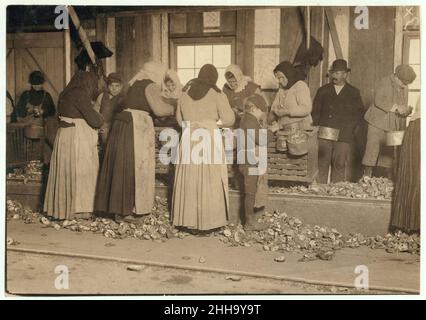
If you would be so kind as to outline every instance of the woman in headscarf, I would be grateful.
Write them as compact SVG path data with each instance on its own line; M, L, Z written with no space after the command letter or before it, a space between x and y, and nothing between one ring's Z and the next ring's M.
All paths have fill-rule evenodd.
M162 96L166 102L173 105L177 105L177 101L182 95L182 91L183 87L177 74L176 71L169 69L166 73L163 80L162 87Z
M312 119L311 115L312 107L312 101L309 88L303 80L303 76L295 69L291 63L287 61L283 61L275 67L274 74L279 83L279 88L270 110L278 117L278 122L279 128L284 130L295 129L309 129L312 125Z
M400 158L396 176L395 187L392 203L391 227L392 231L400 230L407 233L415 233L420 234L420 200L421 196L420 191L421 187L420 180L420 152L421 148L420 141L420 97L416 105L415 112L412 114L409 125L404 136L400 154Z
M146 62L142 69L129 83L130 87L125 98L122 111L116 114L108 140L99 179L96 201L96 211L101 212L115 214L116 220L135 221L142 215L150 213L153 206L155 194L155 136L153 122L153 118L173 115L175 108L161 100L161 86L166 70L160 63L152 62Z
M239 121L244 113L244 100L249 97L255 94L261 95L267 104L267 100L264 98L259 85L253 82L251 78L247 76L245 76L239 66L234 64L230 64L225 70L225 78L227 82L223 87L223 91L226 95L231 106L237 117L235 125L238 126Z
M56 112L55 105L51 96L44 88L45 78L44 74L40 71L36 70L29 75L29 83L31 86L30 90L24 91L19 100L12 115L12 119L30 126L45 127L44 131L50 130L50 125ZM48 164L50 160L52 149L52 145L49 144L48 137L41 131L40 136L32 136L33 142L38 145L37 149L42 150L43 163Z
M52 97L48 92L44 90L44 85L45 79L43 73L39 71L33 71L29 77L29 83L31 86L30 90L24 91L21 96L15 109L17 118L19 122L24 122L42 125L44 123L43 119L47 117L55 114L55 106Z
M97 90L98 78L94 72L78 71L60 95L58 104L59 126L54 144L44 204L44 211L50 216L57 219L88 218L93 212L99 164L97 145L98 137L97 129L103 125L103 117L93 109L92 104Z
M198 77L192 80L185 86L183 96L179 99L176 117L179 124L184 125L181 142L178 149L178 162L176 166L172 203L172 222L174 226L180 226L195 230L210 230L226 225L229 211L227 166L224 157L224 152L221 139L212 139L219 122L224 127L232 126L235 120L234 114L226 97L216 85L218 77L217 69L212 64L206 64L200 69ZM187 142L191 131L199 128L205 129L211 141L201 141L203 148L203 158L201 162L191 158L193 147L199 143L193 141ZM215 149L222 156L217 162L212 159Z

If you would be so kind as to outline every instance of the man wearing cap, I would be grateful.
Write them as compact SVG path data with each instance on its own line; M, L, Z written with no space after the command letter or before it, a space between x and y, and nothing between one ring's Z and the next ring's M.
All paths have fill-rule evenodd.
M362 117L363 105L359 90L347 82L347 77L350 70L347 65L346 61L342 59L336 59L333 63L329 72L331 82L319 88L314 99L312 115L314 126L338 129L339 132L337 141L330 140L319 137L318 142L319 152L318 157L319 175L317 181L320 183L328 183L329 169L331 165L331 182L350 181L352 177L352 166L354 134Z
M117 73L110 73L107 78L107 90L99 95L95 103L94 108L96 111L101 113L104 118L104 124L100 130L102 142L105 146L107 139L108 135L112 125L113 120L119 106L123 99L122 88L123 88L121 76Z
M410 114L412 109L408 106L408 84L412 83L416 77L414 70L408 65L401 64L395 69L395 73L380 80L375 91L374 101L367 111L364 117L368 124L367 143L362 163L365 167L363 175L371 177L372 173L373 167L377 166L385 168L388 177L392 177L393 153L393 147L385 147L385 142L386 132L401 130L405 129L405 118Z

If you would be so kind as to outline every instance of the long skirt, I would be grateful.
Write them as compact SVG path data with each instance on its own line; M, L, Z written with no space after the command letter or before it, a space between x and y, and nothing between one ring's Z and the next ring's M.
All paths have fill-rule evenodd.
M208 163L201 163L197 164L192 161L185 161L189 154L192 153L192 148L197 144L193 141L190 142L190 149L184 155L183 140L183 136L179 145L178 162L175 168L175 175L172 202L172 222L174 226L183 226L191 229L204 230L208 230L221 227L227 224L229 217L229 200L228 179L227 166L223 158L220 164ZM212 148L221 148L221 146L216 145ZM210 154L207 158L211 159ZM223 155L224 151L222 147Z
M124 216L133 214L137 214L141 215L151 213L155 196L155 136L152 118L145 111L127 109L117 115L114 121L108 140L98 182L98 186L95 207L96 211L121 215Z
M392 210L391 227L410 233L420 231L420 118L411 122L406 131L400 153L400 160L395 185L394 195L392 203Z
M58 219L72 219L76 213L84 213L93 212L99 163L97 148L97 142L98 136L97 131L91 128L84 119L59 118L63 121L74 124L74 126L63 128L59 128L57 134L54 144L51 160L45 199L44 204L44 210L48 215Z

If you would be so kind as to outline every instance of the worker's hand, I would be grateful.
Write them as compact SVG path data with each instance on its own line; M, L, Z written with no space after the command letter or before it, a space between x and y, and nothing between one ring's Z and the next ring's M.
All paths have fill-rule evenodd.
M394 104L390 110L389 112L395 113L399 112L398 111L401 107L400 105L396 104Z
M34 106L27 106L26 110L28 114L33 114L34 112L34 108L35 110Z
M267 128L272 131L274 133L279 130L279 124L275 121L276 122L272 122L274 123Z

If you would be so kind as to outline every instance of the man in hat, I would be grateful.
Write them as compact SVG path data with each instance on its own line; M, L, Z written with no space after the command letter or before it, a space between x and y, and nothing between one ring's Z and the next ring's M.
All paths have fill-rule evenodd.
M121 76L117 73L110 73L107 78L107 90L99 95L96 101L94 106L95 110L103 115L104 119L104 124L100 130L101 137L103 145L106 145L107 138L112 125L113 119L115 114L116 114L121 102L123 101L123 96L122 92L123 86Z
M393 148L385 146L386 132L404 130L405 126L405 118L411 113L412 108L408 106L408 85L414 81L416 77L414 70L408 65L402 64L395 68L395 73L380 80L375 91L374 101L367 111L364 117L368 124L367 143L362 163L365 167L364 172L364 176L371 176L374 166L385 168L386 173L389 178L392 176L392 169L394 157Z
M350 181L352 177L353 145L355 132L362 117L363 109L363 104L359 90L347 82L347 76L350 71L345 60L341 59L337 59L333 63L329 71L329 75L331 82L319 88L314 99L312 115L314 127L315 126L337 129L339 132L337 141L330 140L319 137L318 142L319 151L318 158L319 172L318 183L328 183L329 169L331 165L331 182L346 181Z

